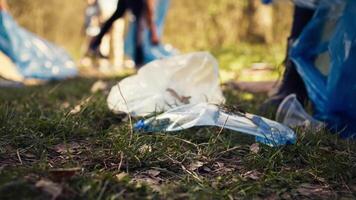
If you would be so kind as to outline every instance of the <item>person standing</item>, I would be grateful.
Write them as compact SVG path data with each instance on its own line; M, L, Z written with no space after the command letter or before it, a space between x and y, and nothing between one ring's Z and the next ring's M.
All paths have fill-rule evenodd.
M135 35L135 56L134 60L137 67L142 66L144 62L143 47L143 39L142 37L144 26L147 25L150 32L151 43L155 45L159 44L159 37L157 32L157 28L154 22L154 14L155 0L119 0L116 9L114 13L103 25L100 32L97 36L93 38L88 49L88 53L94 56L100 55L99 47L105 34L110 30L114 22L119 19L123 17L126 11L130 10L136 18L137 28Z
M298 39L302 32L314 15L315 10L310 8L306 8L295 5L294 8L294 13L291 34L288 40L287 53L284 64L285 66L285 70L281 84L278 89L276 93L274 94L262 104L261 108L261 112L266 113L272 109L278 107L280 103L284 100L284 98L291 94L296 94L299 101L305 104L308 99L308 97L305 85L300 75L297 71L295 64L290 60L289 55L289 50L293 43Z
M103 37L100 47L100 52L104 55L110 58L114 67L119 70L124 66L124 32L125 22L122 18L115 21L112 26L111 30ZM100 16L101 22L106 22L114 13L117 7L118 0L98 0L98 4L101 12ZM112 55L112 60L111 58Z

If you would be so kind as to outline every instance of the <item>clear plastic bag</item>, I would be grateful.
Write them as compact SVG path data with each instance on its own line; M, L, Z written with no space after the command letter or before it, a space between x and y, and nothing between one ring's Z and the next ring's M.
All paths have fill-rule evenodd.
M51 43L40 38L19 26L11 16L5 11L0 11L0 49L5 55L9 57L16 66L20 74L25 78L32 78L48 80L51 79L61 79L75 76L77 74L77 70L75 64L67 53L62 48L58 47Z
M124 112L129 113L134 116L146 116L158 112L162 112L178 106L189 104L195 104L205 102L219 104L224 103L225 99L220 88L218 64L216 60L211 54L204 52L198 52L154 61L146 65L139 70L137 75L131 76L121 81L112 88L107 101L109 108L115 112Z
M264 143L271 146L277 146L289 144L294 144L296 141L296 135L292 130L285 126L274 121L263 118L255 115L243 113L234 114L230 114L222 110L216 105L204 103L193 105L186 105L175 108L155 117L137 122L134 128L138 131L147 132L153 132L168 131L166 132L178 131L194 127L205 126L215 126L232 130L248 134L256 137L257 141Z

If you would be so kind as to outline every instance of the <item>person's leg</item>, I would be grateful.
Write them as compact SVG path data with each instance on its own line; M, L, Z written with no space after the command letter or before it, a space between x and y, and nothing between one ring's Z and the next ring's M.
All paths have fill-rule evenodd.
M135 41L135 55L134 59L135 63L138 68L142 66L144 63L144 59L143 40L143 34L145 26L144 17L145 4L145 0L131 0L130 7L136 19L135 24L136 22Z
M300 101L304 104L307 100L307 92L303 81L296 69L296 67L290 59L288 55L289 49L295 40L299 37L303 30L312 18L314 14L314 10L299 7L295 6L294 12L294 16L291 33L290 37L288 38L288 42L287 53L285 61L285 71L283 77L282 82L277 92L264 103L261 108L261 112L267 112L272 109L278 106L283 100L287 96L291 94L295 93Z
M105 35L110 29L115 21L123 16L127 8L127 1L132 1L130 0L119 0L118 3L117 8L113 15L104 23L99 34L95 37L93 39L90 44L90 50L96 51L99 46L102 40Z

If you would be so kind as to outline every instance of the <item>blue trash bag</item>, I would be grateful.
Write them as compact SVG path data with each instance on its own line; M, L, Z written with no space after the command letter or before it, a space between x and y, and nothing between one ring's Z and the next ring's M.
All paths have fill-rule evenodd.
M318 7L324 6L325 7L331 6L337 3L343 3L341 2L345 0L287 0L292 2L296 5L300 7L302 7L314 9ZM274 2L287 1L285 0L261 0L262 3L266 4L270 4Z
M175 51L172 49L168 49L162 44L157 45L155 46L151 44L150 35L149 29L145 28L143 35L143 45L144 59L144 63L148 63L154 60L162 58L169 57L175 54ZM157 0L156 3L155 24L156 22L159 37L162 38L165 20L168 9L170 4L170 0ZM129 30L125 40L125 54L133 59L135 56L135 33L137 28L135 23L136 22L132 21L129 26Z
M313 18L304 30L289 52L292 61L296 64L297 70L305 82L309 97L314 105L315 111L315 117L328 123L333 130L339 132L343 138L356 138L356 39L356 0L344 0L343 3L336 4L332 6L322 6L317 8ZM324 59L324 62L319 61Z
M18 71L22 74L24 78L33 78L45 80L56 80L71 77L77 75L77 70L75 64L70 57L64 50L45 40L40 38L19 26L11 16L6 11L0 11L0 51L1 51L10 58L17 67Z

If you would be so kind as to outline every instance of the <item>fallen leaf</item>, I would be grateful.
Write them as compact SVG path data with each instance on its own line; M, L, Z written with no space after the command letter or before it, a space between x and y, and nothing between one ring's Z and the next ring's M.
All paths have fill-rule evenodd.
M152 177L157 177L160 173L160 171L154 170L148 170L147 173L149 175Z
M131 183L137 183L135 184L139 187L143 184L147 185L155 191L159 192L161 190L160 186L163 181L161 178L157 177L149 177L141 174L134 177L130 182Z
M258 180L260 179L262 174L259 172L255 170L251 170L253 171L249 171L244 174L243 173L243 177L248 178L252 180Z
M100 81L96 81L92 86L91 89L91 93L95 93L97 92L106 90L108 88L108 84L106 82L99 80Z
M65 179L68 179L74 176L76 173L81 171L83 169L81 168L59 168L57 169L53 169L49 171L54 180L59 181L61 181Z
M259 143L255 143L250 146L250 151L256 154L258 154L260 151L260 147Z
M139 148L139 152L142 154L144 154L152 152L152 147L149 145L145 144L143 145Z
M288 193L286 192L282 194L281 197L283 199L287 199L285 200L292 199L292 196Z
M177 93L174 89L168 88L166 90L169 94L170 92L170 95L177 99L182 103L185 104L189 104L190 102L191 96L182 96Z
M54 147L53 149L58 153L62 154L73 153L82 147L81 145L75 142L70 142L72 143L63 144L59 144L55 146Z
M35 184L36 187L49 194L52 196L52 199L56 199L61 195L63 190L62 186L58 184L48 180L42 179Z
M86 99L82 101L72 109L69 113L69 115L74 115L79 113L82 109L82 107L90 101L92 97L90 97L86 98Z
M213 165L216 165L217 168L221 168L224 167L224 163L220 162L217 162Z
M332 192L326 187L319 185L314 185L306 183L301 185L300 185L298 189L297 190L300 195L308 197L315 197L326 198L332 196Z
M122 172L118 174L117 173L116 177L118 181L122 181L123 180L127 177L128 177L128 174L124 172Z
M70 107L70 103L69 102L65 102L61 104L61 108L64 109L66 109Z
M72 115L79 113L81 110L82 105L77 105L68 113Z
M188 167L188 168L190 171L194 171L198 169L204 165L204 163L200 161L198 161L191 163Z

